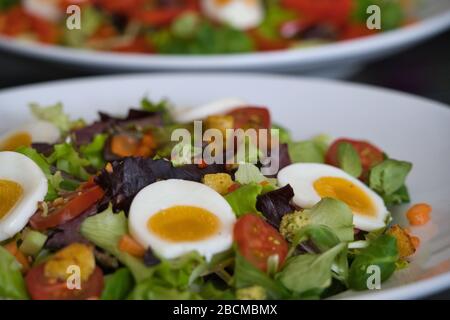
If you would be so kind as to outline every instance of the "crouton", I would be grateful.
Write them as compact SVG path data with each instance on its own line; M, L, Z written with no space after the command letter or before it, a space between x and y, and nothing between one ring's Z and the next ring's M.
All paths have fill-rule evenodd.
M397 246L400 258L404 259L414 254L416 250L412 236L398 225L393 225L387 232L388 235L394 236L397 240Z
M222 195L228 194L228 190L230 186L234 183L230 175L225 173L218 173L216 174L209 174L205 175L203 179L203 183L216 191Z
M84 244L74 243L57 252L51 259L47 261L44 267L44 272L45 276L51 279L65 280L70 276L69 267L76 266L80 268L80 273L81 281L85 281L88 280L94 271L95 267L95 259L92 247Z

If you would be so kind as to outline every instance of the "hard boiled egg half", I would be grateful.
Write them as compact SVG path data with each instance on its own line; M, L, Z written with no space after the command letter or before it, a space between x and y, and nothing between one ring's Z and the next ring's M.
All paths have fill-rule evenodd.
M46 195L48 186L46 177L40 168L29 158L19 153L13 152L5 151L0 153L0 242L12 237L24 228L30 218L37 210L38 202L43 200Z
M229 25L240 30L244 30L256 27L264 20L264 8L261 0L202 0L201 2L204 13L212 19Z
M25 11L29 14L43 19L49 21L56 22L60 20L64 15L64 11L61 5L62 1L60 0L22 0L22 5Z
M280 185L283 186L290 184L294 191L293 203L303 208L311 208L323 198L328 197L340 200L344 202L349 206L353 213L354 217L353 221L356 228L366 231L372 231L384 227L388 212L382 198L360 181L338 168L329 165L312 163L298 163L287 166L278 172L278 180Z
M223 99L217 100L192 108L186 108L182 109L174 110L173 115L174 119L178 122L185 123L191 122L195 120L199 120L204 119L211 115L215 115L224 114L231 110L236 108L241 107L248 105L244 100L237 98L225 98Z
M14 151L18 148L22 146L29 146L33 143L47 143L52 144L58 141L60 137L60 132L58 128L51 123L46 121L35 120L33 121L17 127L4 133L0 134L0 151Z
M232 209L226 200L218 193L206 185L196 182L174 179L154 183L141 190L134 199L131 205L129 215L129 226L130 234L144 247L151 247L154 252L167 259L175 258L192 251L197 251L209 261L214 254L230 249L232 242L232 231L236 219Z

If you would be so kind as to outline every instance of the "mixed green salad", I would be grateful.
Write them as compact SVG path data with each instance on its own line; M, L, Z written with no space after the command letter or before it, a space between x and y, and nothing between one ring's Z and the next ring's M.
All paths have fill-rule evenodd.
M288 130L272 123L269 111L264 107L241 105L214 111L212 107L173 112L168 101L153 102L143 98L141 108L130 109L124 118L100 112L98 120L88 124L82 119L72 119L64 112L61 104L47 107L31 105L34 121L0 135L0 298L19 299L320 299L329 297L349 289L364 290L376 288L398 269L405 268L418 245L418 239L398 225L391 226L389 207L410 201L405 180L412 167L411 163L394 159L374 145L366 141L320 135L307 140L294 141ZM203 120L204 127L219 132L229 129L267 129L279 138L279 147L274 152L275 138L271 140L272 155L279 158L279 169L275 175L263 176L264 165L259 157L231 164L192 162L195 152L173 157L177 144L170 137L177 128L192 133L195 120ZM416 224L425 223L428 212L416 208L409 219ZM378 269L379 279L373 278L373 267Z
M399 28L412 22L411 13L414 1L405 0L58 0L54 1L42 0L0 0L0 34L15 38L32 40L47 44L106 51L163 54L221 54L279 50L312 46L367 36ZM378 6L382 14L378 28L368 28L366 23L373 12L367 8L373 5Z

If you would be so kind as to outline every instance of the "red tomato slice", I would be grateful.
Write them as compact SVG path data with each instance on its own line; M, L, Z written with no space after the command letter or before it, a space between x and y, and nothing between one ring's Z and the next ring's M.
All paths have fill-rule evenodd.
M19 6L15 6L1 14L2 18L0 26L0 32L8 36L13 36L11 37L17 36L29 30L30 24L29 18L23 9Z
M87 281L81 283L81 290L67 288L67 283L64 281L57 281L51 280L46 277L45 278L44 269L45 264L40 264L29 271L26 276L25 280L27 288L31 298L34 300L82 300L94 298L99 298L102 292L104 284L103 274L100 268L96 267L93 273Z
M270 114L267 108L261 107L241 107L243 108L238 108L231 111L227 114L233 116L234 120L234 125L235 129L246 129L250 128L259 129L269 129L271 125L271 119Z
M314 20L317 22L326 22L338 25L346 23L349 19L353 4L353 0L282 0L281 2L283 6L298 11L300 15Z
M366 25L362 24L348 24L348 25L344 27L342 33L340 37L341 40L349 40L359 38L376 34L378 31L374 29L375 30L371 30L366 27Z
M41 42L49 44L53 44L58 42L59 34L58 27L54 24L43 19L36 17L32 16L28 19L30 19L31 29L32 30L36 33L38 37Z
M381 163L384 159L383 152L378 148L372 144L365 141L342 138L333 142L329 148L325 157L326 163L334 166L339 167L338 158L338 148L340 143L345 142L350 143L355 149L358 153L360 157L363 171L360 178L365 178L372 167L377 164Z
M282 266L286 258L288 251L288 245L285 239L281 236L277 230L260 217L254 214L247 214L239 218L234 227L234 240L237 244L240 252L244 257L247 260L263 272L267 272L267 262L269 257L273 255L278 255L279 259L279 267Z
M132 16L141 22L147 25L154 26L162 26L170 24L174 20L189 9L183 8L169 8L165 9L161 9L141 10L137 12Z
M50 213L46 216L43 216L40 211L36 212L30 219L30 225L37 230L44 230L55 227L73 219L81 214L103 198L104 192L100 187L89 182L87 182L84 187L78 192L76 196L72 198L54 213Z

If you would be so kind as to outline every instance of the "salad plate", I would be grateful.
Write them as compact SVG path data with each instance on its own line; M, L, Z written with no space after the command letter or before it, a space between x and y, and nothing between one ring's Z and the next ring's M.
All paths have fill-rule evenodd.
M115 52L111 50L95 50L78 47L51 45L25 40L31 38L26 36L6 37L0 31L0 48L35 58L50 60L70 64L80 65L95 70L107 69L114 70L160 71L167 70L193 71L210 70L221 71L225 70L254 71L301 72L307 74L337 76L343 76L352 72L365 63L375 60L407 48L447 29L450 24L450 6L447 1L434 0L417 4L413 9L414 23L408 23L396 28L367 37L351 37L347 40L341 37L339 41L326 42L322 45L312 45L304 44L282 49L262 51L250 50L235 52L221 53L220 48L213 52L202 53L200 49L185 53L176 51L167 53L163 52L153 52L144 54L121 52ZM215 46L212 38L210 45L206 44L205 48L211 48ZM177 49L183 45L173 46ZM341 1L346 3L350 1Z
M446 138L450 136L450 109L446 105L410 95L383 89L328 80L306 79L282 76L246 74L185 74L122 75L51 82L0 91L0 138L33 119L28 105L33 102L43 106L61 103L71 119L83 118L86 124L98 120L98 111L111 115L124 115L132 107L141 106L143 96L152 101L169 100L173 106L173 114L186 121L200 117L195 109L211 101L222 101L206 108L224 111L225 102L219 99L227 98L227 103L235 104L239 101L245 101L253 106L267 107L270 111L273 123L289 129L293 141L310 141L314 137L327 135L331 141L342 137L367 141L381 148L385 158L404 160L403 165L412 163L412 168L406 180L410 202L388 208L394 220L390 224L399 226L421 240L416 252L408 258L408 265L396 265L396 272L379 287L364 291L349 290L327 297L334 299L409 299L420 298L450 287L450 237L449 186L450 172L447 161L450 156L450 146ZM341 170L327 165L299 163L282 169L278 177L280 187L289 183L296 191L302 185L295 182L302 177L298 171L302 166L320 174L333 175L343 177ZM432 207L430 222L420 226L411 226L411 217L405 214L412 206L419 203L425 203ZM131 232L141 243L147 241L147 236L140 237L139 223L133 222L133 215L138 216L146 195L139 193L133 201L129 215ZM148 196L171 187L166 180L154 183L144 189ZM176 256L184 249L174 246L157 253L170 257ZM216 210L221 211L220 220L227 225L226 205L218 200ZM365 223L355 218L355 222L364 230L374 230L378 226ZM307 207L307 200L297 197L297 192L293 200L299 207ZM211 192L195 185L187 186L205 194ZM113 162L113 167L102 172L106 176L118 168ZM207 256L211 251L211 245L199 250ZM189 117L180 112L185 108L190 108ZM49 129L46 139L54 137Z

